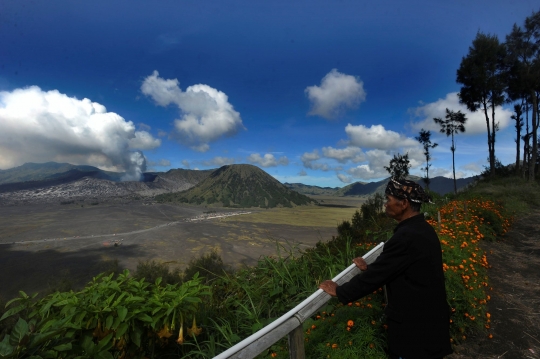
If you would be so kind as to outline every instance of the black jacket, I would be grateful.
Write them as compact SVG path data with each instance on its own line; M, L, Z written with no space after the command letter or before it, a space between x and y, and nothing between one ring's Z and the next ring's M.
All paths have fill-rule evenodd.
M368 269L337 288L338 299L344 304L354 301L371 293L383 285L387 286L388 303L385 309L388 327L389 352L392 357L417 358L439 358L452 353L449 332L449 308L447 303L440 242L432 226L424 220L423 213L401 221L394 230L394 235L385 243L383 251L373 264L368 265Z

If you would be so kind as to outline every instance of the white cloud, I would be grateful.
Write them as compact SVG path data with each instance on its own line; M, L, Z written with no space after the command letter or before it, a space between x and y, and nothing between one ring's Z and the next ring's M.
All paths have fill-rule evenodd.
M129 140L129 149L137 149L146 150L155 148L161 146L161 140L154 138L149 132L143 131L137 131L134 133L135 137Z
M337 117L347 110L357 108L361 102L365 102L366 94L363 88L363 83L359 78L338 72L337 69L332 69L321 81L321 86L308 86L305 91L312 105L312 107L308 115L317 115L327 119L333 119Z
M202 163L206 166L215 166L220 167L226 165L234 164L236 162L234 158L230 158L218 156L208 161L205 161Z
M446 115L446 108L452 111L461 111L468 119L465 125L466 131L463 135L474 135L487 132L487 128L485 116L483 109L478 110L474 113L467 110L466 106L460 104L457 91L446 95L445 99L438 99L437 101L409 110L416 116L422 120L412 123L412 127L416 130L423 128L434 132L440 132L440 126L433 121L433 118L440 118L444 120ZM498 123L500 129L508 127L513 120L511 118L513 112L500 106L495 108L495 118ZM488 110L491 126L491 109Z
M340 181L344 183L351 183L352 181L351 177L345 175L340 173L338 173L337 176Z
M177 105L182 113L182 118L174 120L175 132L171 135L184 144L199 152L205 152L209 150L209 143L213 142L222 137L235 135L239 130L244 129L240 115L229 102L226 94L207 85L199 84L188 87L185 92L181 90L177 79L164 79L159 77L159 73L155 71L145 79L140 90L146 95L151 97L158 105L165 106L172 104Z
M354 125L348 124L344 130L349 138L349 145L365 148L370 148L384 150L396 149L405 146L417 146L418 142L411 138L401 135L396 132L390 130L386 130L383 125L373 125L369 128L363 125Z
M181 162L184 167L189 169L190 168L190 164L189 161L185 160L182 160Z
M314 170L329 171L331 170L331 168L328 164L324 163L317 163L316 161L320 159L319 151L316 149L311 152L307 152L305 153L301 156L301 160L303 163L304 167L310 169Z
M56 90L43 92L37 85L26 88L0 92L0 168L8 168L28 162L42 162L53 161L92 165L108 170L127 171L127 179L135 179L146 170L146 160L140 151L159 147L162 141L154 138L146 131L136 131L135 125L131 121L127 121L116 113L108 112L104 106L85 98L81 100L63 94Z
M302 169L298 174L298 176L307 176L307 172L306 171Z
M432 167L430 170L429 177L432 178L440 176L449 178L453 178L453 174L451 169L449 170L445 168ZM421 176L425 176L425 172L421 174L423 175Z
M308 168L313 169L313 162L321 158L319 154L318 150L315 150L311 152L307 152L302 155L301 160L303 163L304 167Z
M348 161L355 163L361 162L365 160L365 156L364 155L359 147L353 147L349 146L343 149L338 149L330 147L323 147L322 151L324 156L328 158L334 159L340 163L345 163Z
M266 154L262 157L259 153L255 153L250 155L247 159L250 163L259 165L263 167L275 167L279 165L288 165L289 162L286 156L283 156L277 159L275 158L273 154Z
M347 172L348 174L357 179L367 180L374 179L384 178L389 177L388 172L383 167L388 165L393 156L387 151L386 151L376 149L365 152L367 159L368 163L364 164L348 169Z

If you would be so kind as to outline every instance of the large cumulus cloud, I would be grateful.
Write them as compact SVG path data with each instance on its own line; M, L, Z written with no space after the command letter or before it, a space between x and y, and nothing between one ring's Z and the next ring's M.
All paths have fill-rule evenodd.
M146 169L146 159L140 150L152 149L160 146L161 142L146 131L137 131L133 123L126 120L116 113L108 112L104 106L85 98L81 100L63 94L56 90L44 91L35 85L31 87L0 92L0 168L8 168L28 162L39 162L54 161L93 165L107 170L125 171L127 180L137 180Z
M391 130L387 130L381 125L373 125L369 128L363 125L354 125L348 124L344 130L349 138L349 144L355 146L366 148L372 148L384 150L394 149L405 146L417 146L418 144L416 140L407 137Z
M365 101L366 93L363 87L363 83L359 78L338 72L337 69L332 69L321 81L320 86L309 86L304 90L312 105L312 107L308 115L316 115L328 119L333 119L337 117L347 110L357 108L361 102Z
M153 74L144 79L141 90L144 94L150 97L160 106L167 106L171 104L177 105L182 114L181 118L175 120L175 131L172 135L180 142L199 152L207 152L210 143L224 136L231 136L244 128L240 115L229 102L226 94L207 85L201 84L190 86L184 91L180 90L178 79L164 79L160 77L158 72L154 70Z
M447 108L455 112L460 111L465 114L468 120L465 125L466 130L465 135L474 135L488 132L487 128L485 116L483 109L478 110L475 112L471 112L463 105L459 103L459 99L457 91L452 93L448 93L444 99L441 98L434 102L425 104L410 110L420 120L412 123L412 127L416 130L424 129L436 132L440 132L440 126L433 121L433 118L438 118L445 119ZM511 124L512 111L499 106L495 108L495 120L499 125L499 129L503 129L507 127ZM491 108L488 112L490 119L491 126Z

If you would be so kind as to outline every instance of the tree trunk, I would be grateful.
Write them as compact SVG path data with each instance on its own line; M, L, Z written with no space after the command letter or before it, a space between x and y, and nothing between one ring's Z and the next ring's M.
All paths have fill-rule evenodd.
M452 150L453 170L454 189L454 192L457 196L457 190L455 172L455 150L454 135L452 131L452 146L451 150Z
M520 154L521 134L521 130L522 126L521 123L522 119L516 112L516 134L517 132L516 139L516 156L515 171L515 175L518 176L520 172ZM522 99L521 104L521 109L523 109L523 103L524 101Z
M535 166L537 158L538 143L537 142L538 119L537 118L538 107L536 93L533 89L532 94L532 148L531 159L529 162L529 181L531 182L535 180Z
M495 175L495 161L496 159L495 150L496 134L498 125L496 124L495 119L495 104L492 102L491 106L492 110L492 131L491 146L491 150L492 152L490 156L490 165L492 170L491 172L491 176L494 177Z
M483 102L484 112L486 120L487 128L488 146L488 150L490 166L490 176L493 178L495 174L494 169L494 160L492 157L493 153L492 149L491 136L491 132L489 118L488 114L487 105L485 102Z
M525 122L525 132L526 132L523 138L524 144L523 143L524 148L523 155L522 178L525 179L527 178L528 161L527 161L529 157L529 135L530 137L529 130L529 105L528 101L526 101Z

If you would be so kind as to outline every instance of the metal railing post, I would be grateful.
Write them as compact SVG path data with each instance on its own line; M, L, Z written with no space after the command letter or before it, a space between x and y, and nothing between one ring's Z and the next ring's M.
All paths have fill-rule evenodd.
M288 336L289 352L289 359L305 359L304 341L304 337L303 326L301 323L300 325L290 332Z

